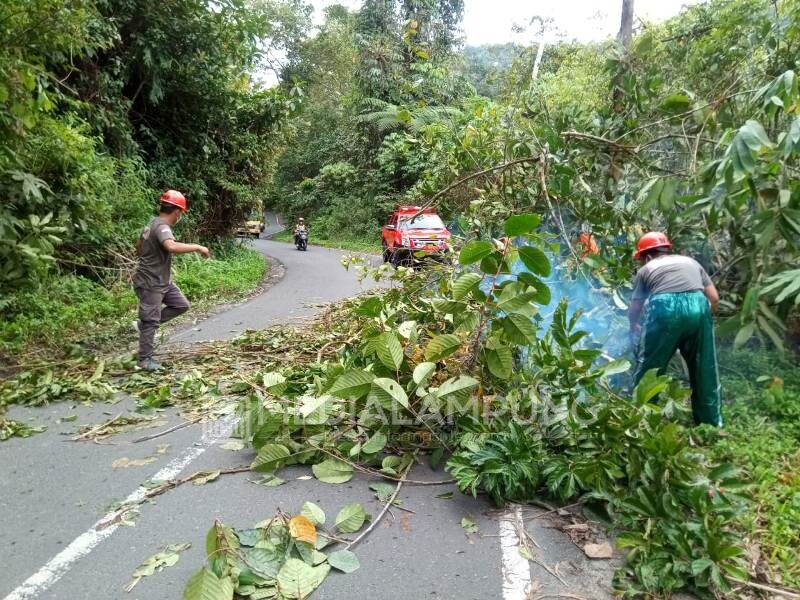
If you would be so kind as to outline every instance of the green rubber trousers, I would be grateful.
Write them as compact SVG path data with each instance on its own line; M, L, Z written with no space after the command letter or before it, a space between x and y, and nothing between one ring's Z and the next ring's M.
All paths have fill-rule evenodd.
M648 370L655 368L663 375L675 351L679 350L687 365L692 393L692 408L695 424L705 423L721 427L720 390L712 319L709 301L701 291L664 293L651 296L646 304L642 318L642 328L637 350L637 361L635 379L637 384Z

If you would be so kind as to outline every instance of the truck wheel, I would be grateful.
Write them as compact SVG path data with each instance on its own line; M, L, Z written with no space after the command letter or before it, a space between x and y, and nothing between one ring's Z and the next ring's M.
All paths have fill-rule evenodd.
M396 250L391 253L391 263L394 268L397 268L401 266L409 266L409 258L407 257L405 252Z

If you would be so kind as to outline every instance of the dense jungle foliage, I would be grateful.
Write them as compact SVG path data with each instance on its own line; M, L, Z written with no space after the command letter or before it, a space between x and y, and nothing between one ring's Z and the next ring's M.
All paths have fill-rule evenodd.
M307 9L297 3L227 0L210 4L193 0L157 4L133 0L13 0L0 5L0 309L6 317L24 309L16 292L33 288L56 273L72 273L111 285L129 265L133 240L154 210L158 196L166 187L184 190L191 204L188 219L180 229L181 238L226 239L238 220L261 202L286 120L301 104L301 91L292 87L267 89L252 79L267 53L284 47L307 28Z

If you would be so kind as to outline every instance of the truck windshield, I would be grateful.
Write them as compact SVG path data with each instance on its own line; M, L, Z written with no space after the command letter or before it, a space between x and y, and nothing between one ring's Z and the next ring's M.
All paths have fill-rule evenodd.
M424 213L417 216L411 223L411 217L401 217L400 222L400 229L443 229L445 228L444 224L438 215Z

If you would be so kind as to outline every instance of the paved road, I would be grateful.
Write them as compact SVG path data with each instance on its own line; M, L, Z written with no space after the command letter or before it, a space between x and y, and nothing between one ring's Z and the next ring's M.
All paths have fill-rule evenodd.
M339 486L299 478L309 471L296 466L281 473L288 483L275 489L253 485L251 473L233 475L201 487L186 485L157 498L157 502L143 506L134 526L99 526L116 502L143 492L139 485L149 479L164 479L201 470L225 468L249 463L252 451L233 452L219 447L228 437L232 422L219 421L213 426L192 426L150 442L130 444L141 432L112 438L109 445L67 442L66 435L83 423L97 423L134 407L129 398L115 405L73 406L61 403L38 409L15 407L11 415L48 425L48 431L28 440L16 439L0 444L0 516L4 542L0 547L0 598L7 600L37 599L90 600L128 599L133 600L178 599L189 576L204 562L204 535L215 518L243 528L272 515L278 507L287 512L297 511L307 499L319 504L332 517L346 503L360 500L374 516L380 509L363 476ZM452 500L435 498L451 486L405 487L401 493L402 502L414 514L395 511L357 549L362 567L355 574L329 576L314 598L334 600L375 597L397 600L430 598L523 600L529 587L539 593L568 593L593 599L606 598L610 573L608 563L592 563L544 518L529 522L528 529L542 548L533 553L552 570L557 567L565 585L537 564L526 563L518 554L514 520L520 513L514 509L498 514L484 501L454 493ZM180 341L228 337L244 329L306 316L314 311L297 300L328 301L356 294L363 288L338 265L341 252L314 247L302 254L289 245L259 239L254 246L285 266L284 278L260 296L198 324L175 337ZM167 543L193 543L176 565L141 581L130 593L122 591L138 564ZM125 456L130 459L156 457L155 463L114 470L110 463ZM459 522L465 515L475 519L485 537L465 534ZM415 479L441 479L444 474L419 465L413 472ZM164 427L180 422L175 414L166 414ZM60 416L78 414L76 422L59 422Z

